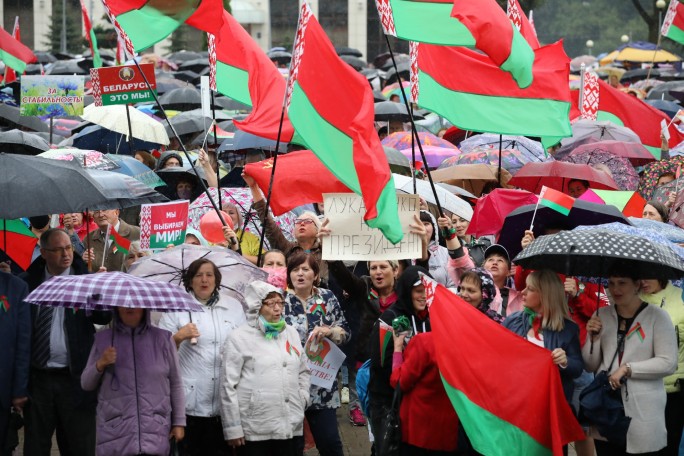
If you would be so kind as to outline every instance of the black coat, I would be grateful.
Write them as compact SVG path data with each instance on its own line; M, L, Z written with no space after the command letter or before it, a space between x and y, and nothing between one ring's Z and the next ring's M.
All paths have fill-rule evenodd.
M64 323L67 340L67 348L70 372L73 386L77 393L77 402L76 406L96 403L96 392L83 392L80 382L80 376L86 365L94 341L95 329L93 324L107 325L111 320L111 313L95 311L91 313L81 310L73 311L69 308L64 314ZM44 280L46 262L43 258L39 257L31 265L23 275L19 276L28 284L30 292L36 289ZM87 265L78 255L74 255L74 260L72 266L74 275L88 274ZM37 315L37 306L31 304L31 316L32 328L36 321Z
M5 411L10 408L12 398L27 396L30 359L31 327L29 304L24 300L28 293L28 289L26 283L8 273L0 272L0 295L7 303L6 307L0 302L0 352L0 405Z

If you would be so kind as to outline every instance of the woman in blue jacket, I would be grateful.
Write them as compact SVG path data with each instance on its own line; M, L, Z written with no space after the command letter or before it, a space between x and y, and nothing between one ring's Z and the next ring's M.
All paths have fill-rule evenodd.
M551 356L554 364L558 366L566 399L570 403L574 387L573 380L581 374L584 367L579 340L579 327L570 318L563 284L555 273L549 270L540 270L532 273L527 277L526 287L522 292L524 310L512 314L504 321L504 326L534 344L551 351Z

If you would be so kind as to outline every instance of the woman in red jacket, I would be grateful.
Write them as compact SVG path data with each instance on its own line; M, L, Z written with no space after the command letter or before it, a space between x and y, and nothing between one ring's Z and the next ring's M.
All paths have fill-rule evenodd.
M413 336L403 353L406 333L395 335L392 371L390 382L394 388L399 383L403 394L400 411L402 438L401 455L457 455L459 421L457 415L444 389L437 365L433 332L425 332Z

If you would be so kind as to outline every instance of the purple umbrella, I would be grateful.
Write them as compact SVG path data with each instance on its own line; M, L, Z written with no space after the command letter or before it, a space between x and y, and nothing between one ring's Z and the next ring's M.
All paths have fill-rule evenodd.
M600 149L595 150L575 151L571 153L561 161L579 164L587 164L595 168L603 171L610 175L618 186L620 190L636 191L639 184L639 178L634 168L628 159Z
M437 168L444 161L459 154L459 150L452 148L447 148L435 146L426 146L422 146L427 162L428 167L431 169ZM400 152L411 161L412 159L412 149L401 149ZM417 161L423 161L417 146L415 152Z
M163 312L181 311L198 312L203 311L202 307L180 286L171 283L151 281L120 272L107 272L96 274L54 277L40 285L27 297L25 301L40 305L81 309L95 311L110 310L116 307L139 308Z

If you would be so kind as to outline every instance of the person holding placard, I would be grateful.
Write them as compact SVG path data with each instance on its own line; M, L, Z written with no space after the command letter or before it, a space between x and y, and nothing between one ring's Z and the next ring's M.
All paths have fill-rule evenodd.
M285 321L296 329L300 336L302 346L306 346L308 340L312 338L312 343L317 343L326 338L338 346L347 343L351 336L350 329L337 299L331 290L316 287L320 279L320 271L318 262L311 253L297 252L288 259L287 267L289 291L285 300ZM310 390L311 404L306 411L306 416L318 450L321 456L344 455L337 425L336 410L341 404L336 379L331 389L326 389L312 385Z

